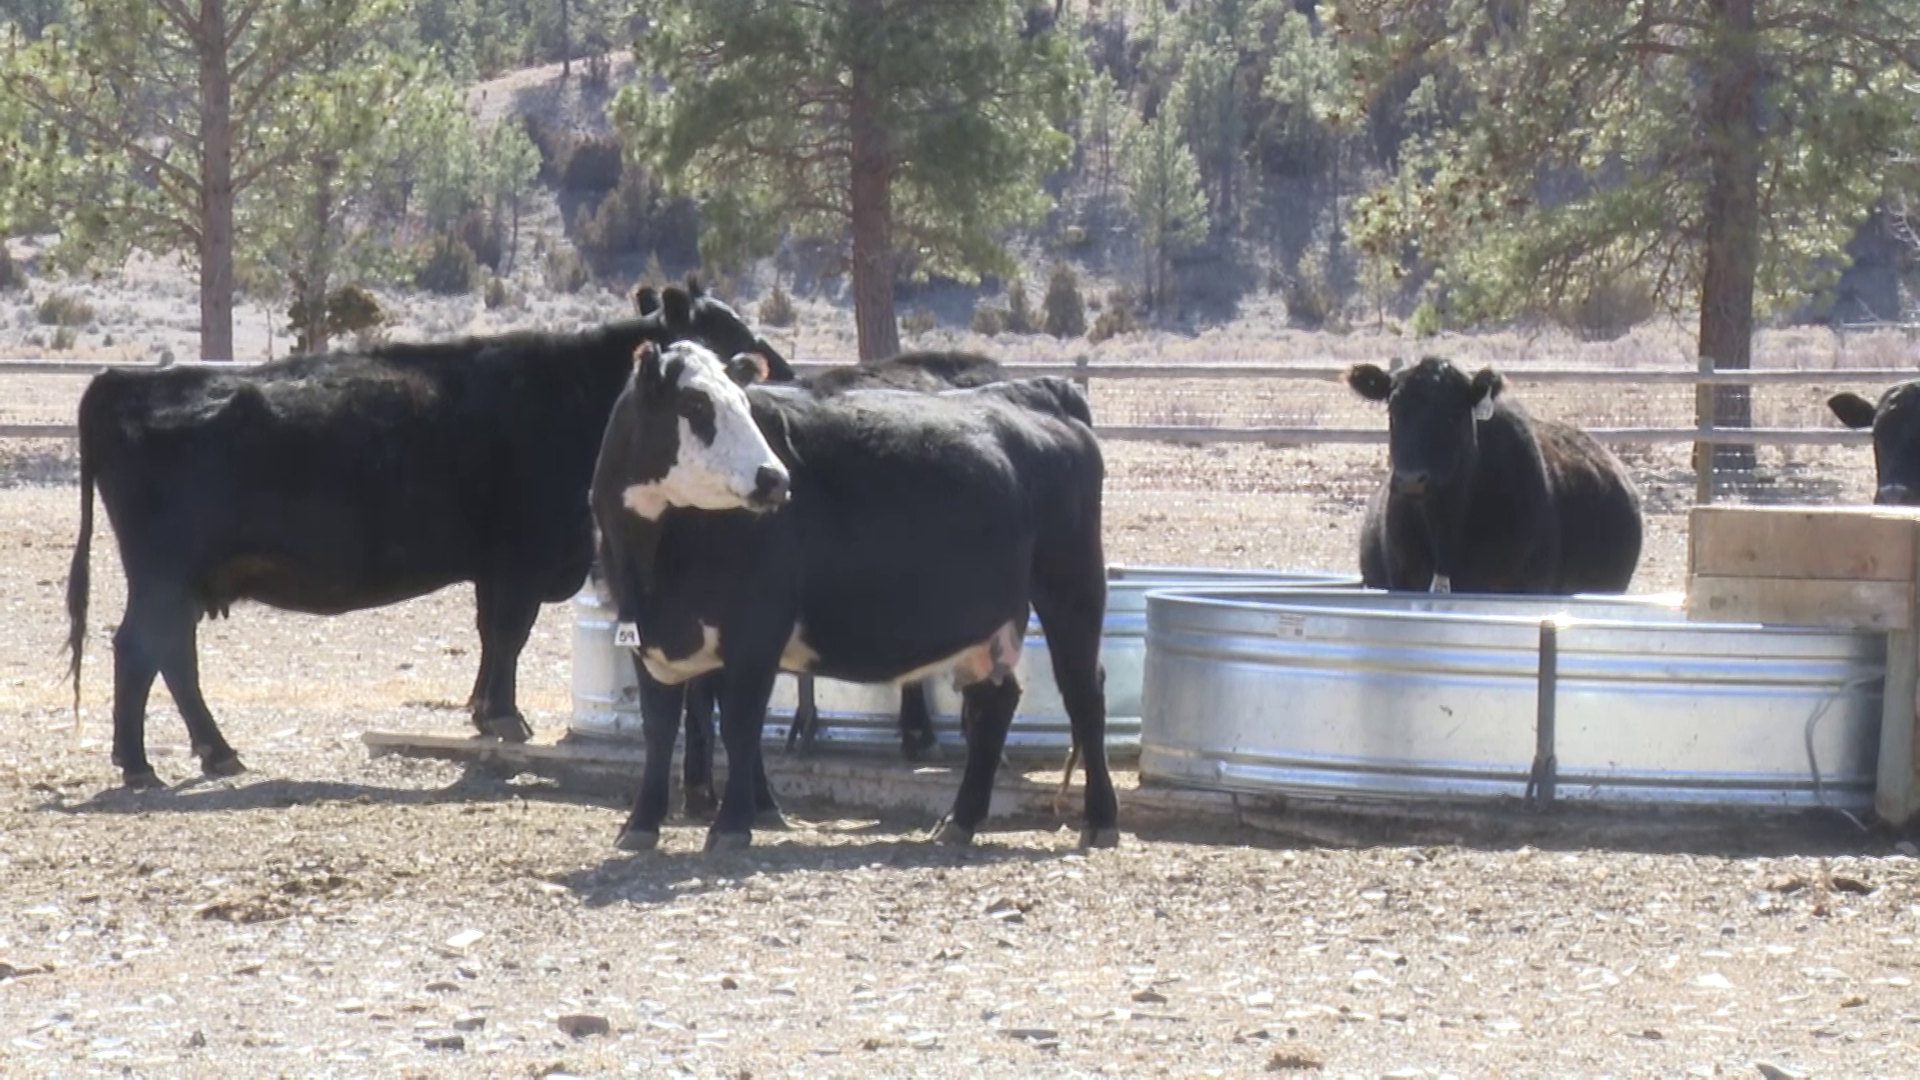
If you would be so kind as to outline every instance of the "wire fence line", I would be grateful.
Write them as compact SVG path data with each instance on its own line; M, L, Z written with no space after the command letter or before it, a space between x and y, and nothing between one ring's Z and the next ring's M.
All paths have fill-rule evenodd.
M1514 383L1610 386L1816 386L1840 382L1869 388L1911 379L1920 373L1906 368L1702 370L1508 366L1501 370ZM1330 361L1277 364L1176 364L1094 363L1083 359L1069 363L1005 363L1003 368L1016 378L1047 375L1069 378L1084 385L1094 380L1221 381L1340 381L1350 365ZM1184 425L1178 424L1095 425L1102 438L1192 445L1241 444L1289 446L1382 444L1388 439L1385 427ZM1766 446L1837 446L1870 444L1871 433L1838 428L1670 426L1586 427L1600 441L1615 444L1681 443ZM0 359L0 376L17 375L90 377L106 370L156 370L162 367L248 368L253 362L177 361L171 364ZM0 439L72 439L78 434L74 424L0 424ZM802 374L828 370L841 364L803 360L792 365Z

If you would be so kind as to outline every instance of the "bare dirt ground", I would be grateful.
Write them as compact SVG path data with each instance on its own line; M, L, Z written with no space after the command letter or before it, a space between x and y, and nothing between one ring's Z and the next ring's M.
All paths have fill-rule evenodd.
M199 782L171 701L156 689L148 740L169 792L124 794L108 761L110 634L124 596L110 531L97 538L82 727L75 733L62 672L63 589L78 510L69 449L13 442L0 495L0 838L0 1073L25 1076L466 1075L1245 1075L1294 1070L1353 1076L1716 1075L1911 1075L1920 1045L1920 866L1911 849L1830 818L1697 833L1583 828L1574 817L1524 833L1389 823L1339 843L1227 828L1130 828L1119 850L1078 854L1067 822L1003 820L967 853L919 844L927 820L835 805L793 806L797 827L742 854L702 855L699 826L675 821L657 855L631 858L611 846L625 809L533 778L366 754L364 730L456 730L476 660L469 589L329 621L247 607L201 630L206 696L252 772L231 781ZM1108 553L1116 561L1346 569L1378 448L1196 448L1112 445ZM1638 591L1677 588L1684 577L1685 462L1679 451L1642 454L1635 471L1649 489L1651 540ZM559 605L545 611L522 663L523 704L540 730L563 728L569 705L569 614ZM8 406L61 419L81 380L11 395ZM1800 467L1860 497L1857 459ZM1177 408L1178 393L1100 399L1105 412Z

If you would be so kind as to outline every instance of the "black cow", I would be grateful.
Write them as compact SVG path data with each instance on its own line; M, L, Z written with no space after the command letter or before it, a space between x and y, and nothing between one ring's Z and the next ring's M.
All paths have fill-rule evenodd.
M1021 380L937 394L865 389L821 396L808 387L736 386L706 349L685 342L661 352L642 346L633 378L610 419L591 490L601 564L622 623L635 627L646 767L620 846L634 851L654 846L667 808L667 779L688 679L718 671L722 736L732 768L707 846L742 846L767 795L760 745L767 703L778 669L858 682L902 682L946 671L961 685L969 759L951 812L934 834L944 842L967 843L984 816L1020 688L1013 676L1030 607L1040 618L1076 739L1087 748L1104 748L1105 708L1097 661L1106 599L1100 516L1103 464L1083 395L1063 379ZM1117 841L1117 804L1103 751L1089 750L1083 844L1106 845Z
M1625 591L1635 570L1643 538L1639 493L1617 457L1590 436L1567 423L1533 419L1504 391L1505 379L1489 367L1471 376L1443 358L1428 357L1391 374L1370 363L1353 366L1346 375L1349 385L1364 398L1388 403L1391 473L1371 498L1362 532L1360 562L1364 585L1388 589L1549 594Z
M997 361L981 355L954 351L915 351L882 360L837 366L803 380L818 394L829 395L855 389L889 388L927 392L982 386L1005 380L1007 374ZM690 682L687 695L687 752L683 759L683 795L688 813L701 816L713 809L710 765L713 698L710 679ZM905 758L916 761L936 743L927 688L922 681L903 685L897 722ZM786 742L789 752L798 744L803 754L812 750L819 723L813 676L802 673L797 680L797 708ZM659 296L652 287L643 285L633 290L632 301L642 315L659 309ZM784 376L775 372L765 382L793 381L790 368Z
M887 360L835 367L805 380L820 395L831 395L857 389L888 388L926 392L979 387L1006 380L1006 372L995 360L976 354L945 351L921 351L897 355ZM916 760L936 743L926 682L916 681L902 685L898 721L903 753L910 760ZM803 753L812 749L819 721L812 674L800 674L797 679L797 708L786 746L792 751L797 737Z
M1872 429L1876 470L1875 503L1881 505L1920 506L1920 380L1897 384L1884 392L1876 404L1853 392L1842 392L1829 397L1828 404L1833 414L1851 429Z
M786 365L734 312L691 283L691 292L673 289L658 313L575 334L519 333L433 344L391 344L363 353L298 356L256 367L193 366L102 373L89 384L80 403L81 521L67 593L76 711L89 585L89 554L95 484L115 532L128 585L127 608L115 636L113 759L132 788L158 785L144 749L145 706L156 672L167 680L205 773L225 776L243 770L202 699L197 672L196 624L244 599L323 616L386 605L466 581L475 585L482 654L469 706L480 732L519 741L531 734L516 705L516 663L542 603L566 599L580 588L593 555L587 492L606 419L630 375L636 345L696 337L724 350L752 351L776 368Z
M835 367L804 380L804 385L824 397L859 389L886 388L930 393L988 385L1006 379L1004 369L993 359L969 353L927 351L901 354L886 360ZM718 676L708 676L688 681L686 723L687 743L683 759L683 804L690 817L711 814L716 804L712 786L713 710ZM904 757L916 761L937 742L926 682L920 679L900 686L901 702L897 719ZM803 754L812 750L819 722L813 675L804 673L797 676L795 717L786 737L790 753L798 741ZM769 798L761 807L764 812L772 808Z
M946 351L916 351L879 361L839 366L809 377L803 383L824 397L861 388L889 388L927 392L981 386L1006 379L1005 371L995 360L976 354ZM712 813L716 805L712 781L714 678L701 678L687 683L685 728L687 740L683 761L682 803L689 816L703 817ZM903 685L897 721L904 757L915 761L936 743L927 688L922 681ZM813 676L798 675L796 714L786 742L790 752L798 742L803 753L812 750L819 722ZM647 315L659 309L659 296L651 286L639 286L631 296L637 311ZM782 362L773 366L764 382L778 383L795 381L794 372Z

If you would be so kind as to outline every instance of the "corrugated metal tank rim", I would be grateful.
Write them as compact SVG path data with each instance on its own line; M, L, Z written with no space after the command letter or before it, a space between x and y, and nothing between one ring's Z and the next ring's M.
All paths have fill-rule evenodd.
M1351 588L1359 586L1358 575L1334 571L1255 569L1114 564L1107 566L1108 601L1101 654L1107 677L1107 744L1110 757L1126 761L1138 754L1142 667L1144 663L1147 596L1155 590L1185 586L1215 587L1244 583L1273 588L1299 586ZM639 740L640 727L632 666L612 646L612 619L606 601L590 584L573 600L574 626L573 712L569 732L589 737ZM1058 764L1071 742L1070 727L1051 670L1050 654L1036 619L1030 626L1017 672L1024 690L1006 751L1009 758ZM823 716L818 741L821 750L898 754L897 724L898 692L889 686L856 684L816 679L816 704ZM935 680L930 702L943 755L961 753L964 743L958 725L960 698L944 680ZM783 744L797 703L795 679L784 675L777 680L766 726L767 744Z
M1158 590L1149 595L1140 770L1144 778L1215 790L1354 796L1463 798L1524 795L1533 772L1540 701L1541 625L1554 627L1554 746L1559 797L1622 801L1863 808L1871 802L1885 656L1884 637L1848 631L1687 621L1678 596L1498 596L1233 586Z

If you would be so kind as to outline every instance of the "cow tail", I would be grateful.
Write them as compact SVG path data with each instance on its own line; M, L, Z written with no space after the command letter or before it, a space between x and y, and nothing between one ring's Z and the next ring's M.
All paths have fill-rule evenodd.
M70 620L67 648L70 653L68 676L72 681L74 690L73 707L75 732L80 728L81 676L90 583L90 542L93 529L95 472L98 463L91 449L83 413L79 440L81 505L79 530L67 584L67 608Z

